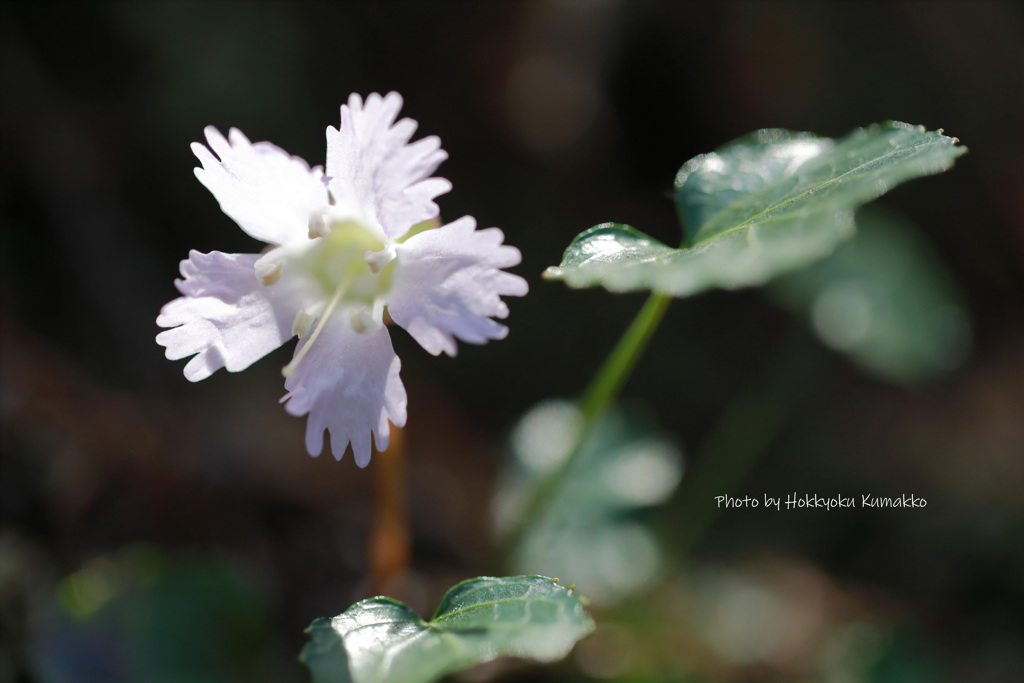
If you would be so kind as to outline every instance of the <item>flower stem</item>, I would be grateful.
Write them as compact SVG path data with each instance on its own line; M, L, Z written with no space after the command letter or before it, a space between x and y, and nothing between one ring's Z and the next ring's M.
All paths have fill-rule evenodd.
M403 431L391 425L391 436L388 448L373 458L375 473L374 513L368 551L371 574L371 590L374 595L384 594L385 590L392 588L388 585L408 571L410 556L410 538L405 507L405 441Z
M555 468L540 480L525 504L518 522L506 539L506 562L516 554L527 531L541 518L563 487L592 430L622 389L646 348L651 337L661 321L671 299L668 294L654 293L649 298L600 368L580 399L579 404L584 421L580 435L571 453Z

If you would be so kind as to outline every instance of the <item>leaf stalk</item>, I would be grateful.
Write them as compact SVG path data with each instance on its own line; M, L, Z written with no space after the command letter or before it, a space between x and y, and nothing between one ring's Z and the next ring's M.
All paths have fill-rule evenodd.
M663 317L671 300L671 295L656 292L651 295L611 352L605 360L578 402L584 421L579 437L569 455L557 466L545 475L533 490L524 507L517 523L506 539L506 566L517 553L526 534L544 514L565 484L595 426L616 398L631 375Z

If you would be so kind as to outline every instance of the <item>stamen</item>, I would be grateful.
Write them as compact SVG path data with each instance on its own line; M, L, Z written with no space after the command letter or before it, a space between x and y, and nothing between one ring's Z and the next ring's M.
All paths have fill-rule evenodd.
M294 373L295 369L298 364L305 356L314 343L354 278L355 273L350 272L341 282L331 300L322 314L317 326L306 343L296 354L292 361L282 369L282 375L286 378L291 377Z
M277 262L261 260L255 264L256 274L264 286L271 286L280 280L283 270L283 266L281 262Z
M373 333L381 329L384 325L384 317L385 299L382 297L376 297L371 306L362 308L353 316L352 321L353 328L357 333L364 334Z
M308 331L310 325L314 319L314 317L304 310L300 310L296 315L292 329L292 333L301 337Z
M397 251L395 247L391 245L382 250L376 252L370 251L365 252L364 256L364 260L373 274L377 274L392 261L397 257Z
M326 237L330 235L332 230L328 221L327 211L318 210L310 213L308 225L308 235L311 240L321 236Z
M375 319L371 311L367 308L361 308L352 318L352 325L357 333L364 334L375 332L383 326L382 322Z

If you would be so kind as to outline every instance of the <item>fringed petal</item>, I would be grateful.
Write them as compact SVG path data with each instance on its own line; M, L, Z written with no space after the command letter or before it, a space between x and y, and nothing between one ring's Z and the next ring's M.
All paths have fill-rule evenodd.
M239 130L232 128L226 140L215 127L209 126L205 130L209 148L199 143L192 143L192 150L203 165L195 169L196 176L214 195L224 213L233 219L247 233L261 241L278 245L307 238L310 213L330 203L321 167L310 168L306 162L267 142L251 143Z
M466 216L448 225L419 233L398 246L394 279L389 299L389 312L394 321L408 331L424 349L434 355L444 352L453 357L457 352L455 338L478 345L507 336L507 328L491 319L508 317L508 309L500 296L524 296L528 290L526 281L521 277L501 270L518 264L522 257L516 248L502 244L504 234L496 228L475 231L475 219Z
M289 393L282 399L288 412L297 416L307 415L306 448L311 455L318 456L322 449L324 429L329 430L331 449L335 458L340 460L350 443L358 467L366 467L371 457L371 435L378 450L386 450L389 439L389 421L399 427L405 426L407 397L399 375L401 364L393 349L387 329L382 327L375 332L363 334L354 331L350 320L354 311L338 310L326 323L319 336L284 384ZM296 350L297 354L308 341L308 333Z
M181 263L182 278L175 283L184 296L165 304L156 320L158 325L169 329L157 335L156 341L166 348L166 357L174 361L196 354L185 367L184 374L192 382L204 379L223 366L232 372L241 371L292 337L291 327L302 300L287 282L267 287L257 279L253 265L260 256L256 254L201 253L193 249L188 259Z
M435 217L440 213L434 199L452 188L447 179L428 177L448 155L440 148L440 140L434 135L410 144L409 140L417 127L416 122L407 118L394 122L403 103L399 93L392 92L383 98L375 93L368 96L365 102L356 94L351 95L347 105L341 105L341 129L327 128L327 172L331 192L337 204L352 206L371 213L387 239L398 240L415 224Z

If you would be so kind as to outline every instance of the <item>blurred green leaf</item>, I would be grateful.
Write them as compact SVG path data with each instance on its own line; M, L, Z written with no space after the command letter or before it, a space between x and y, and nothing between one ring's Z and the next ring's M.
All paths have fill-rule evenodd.
M903 123L891 122L856 130L839 141L776 129L761 130L687 162L676 175L675 196L688 245L675 250L628 226L608 223L579 234L568 247L559 266L546 269L545 278L563 280L571 287L603 286L612 291L652 290L685 297L713 287L734 288L759 285L779 274L807 264L828 255L853 232L852 210L909 179L945 171L964 150L954 138Z
M270 680L266 657L268 625L266 599L228 566L216 560L182 555L169 555L152 546L138 545L90 560L80 570L62 580L57 588L56 605L35 631L31 648L34 673L44 683L112 683L142 681L193 681L207 683L237 680Z
M940 660L916 632L912 625L897 630L889 639L879 656L867 669L862 679L867 683L945 683L951 679L944 673Z
M565 480L564 487L539 519L527 529L516 552L510 558L512 571L539 571L550 575L570 576L588 597L604 604L619 600L650 584L660 570L661 552L652 531L638 518L638 511L660 504L671 496L682 477L682 456L675 444L655 427L650 417L635 409L629 412L613 411L604 417L587 439ZM575 449L583 427L583 417L574 403L552 400L537 405L525 414L512 432L511 459L500 480L495 502L495 517L499 536L517 524L532 490Z
M842 245L832 256L774 281L767 291L785 307L801 315L826 344L848 355L854 362L870 372L892 381L907 382L925 379L956 367L965 355L970 339L970 323L955 286L926 241L907 221L878 207L866 207L857 214L858 238Z
M583 608L582 600L553 580L541 576L495 577L480 577L457 584L445 595L435 616L427 623L403 603L387 598L375 598L359 602L337 617L316 619L308 630L311 638L299 657L313 672L313 683L426 683L458 670L502 656L514 656L552 662L566 656L576 642L594 630L593 621Z

